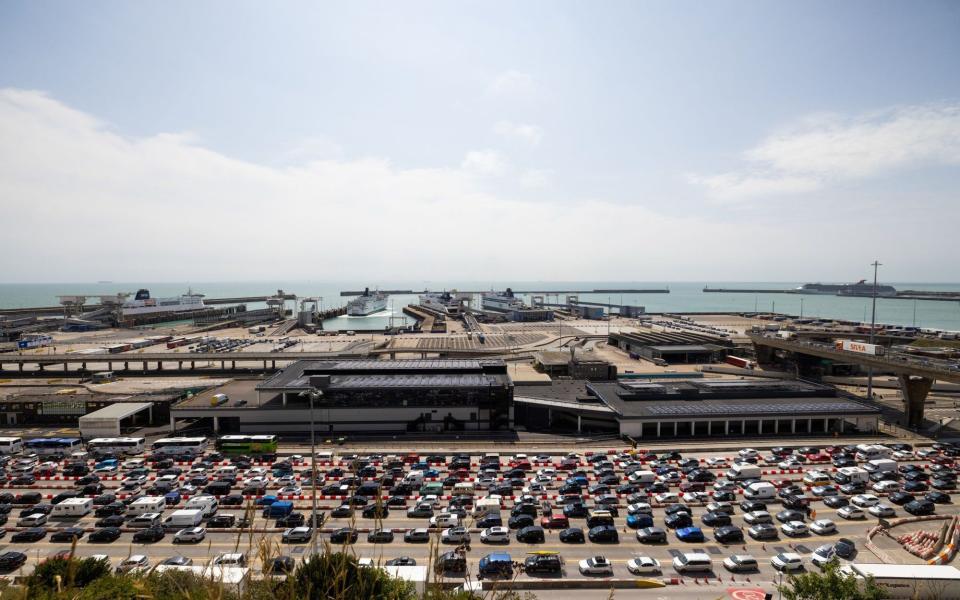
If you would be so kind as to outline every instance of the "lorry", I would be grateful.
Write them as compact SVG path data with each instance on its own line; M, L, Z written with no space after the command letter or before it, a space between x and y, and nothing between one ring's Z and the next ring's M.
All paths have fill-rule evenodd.
M730 365L746 369L753 369L755 365L754 365L753 361L748 360L748 359L736 356L729 355L725 358L725 362Z
M726 473L727 478L733 481L747 479L760 478L762 474L762 470L760 466L747 463L741 463L739 464L734 464Z
M883 598L900 599L927 598L960 598L960 569L950 565L909 564L867 564L852 563L840 567L841 576L853 575L860 583L872 577L874 582L881 589Z
M744 498L751 500L756 500L761 501L775 498L777 493L777 489L772 483L766 482L756 482L749 485L744 491Z
M837 350L877 356L885 356L885 347L880 345L867 343L851 340L838 340L834 343Z
M897 462L892 459L874 459L876 460L871 460L864 464L863 468L869 473L879 472L882 473L897 471Z

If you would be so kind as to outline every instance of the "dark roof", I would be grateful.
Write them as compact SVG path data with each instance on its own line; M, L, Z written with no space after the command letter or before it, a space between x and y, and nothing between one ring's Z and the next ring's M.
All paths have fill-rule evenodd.
M685 353L694 352L707 353L712 352L715 350L704 345L651 345L650 348L661 353Z
M297 391L309 388L311 377L317 375L328 375L330 379L326 389L340 389L418 387L478 387L512 385L503 360L446 360L363 360L337 360L297 361L264 382L256 389L267 391Z

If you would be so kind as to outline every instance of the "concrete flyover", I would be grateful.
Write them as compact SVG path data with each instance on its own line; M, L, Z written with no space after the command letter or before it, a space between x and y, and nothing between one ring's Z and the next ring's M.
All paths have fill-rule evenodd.
M925 358L902 353L892 352L879 356L839 350L834 345L805 340L796 340L755 333L747 333L757 352L758 359L761 363L768 362L774 349L827 359L847 364L856 364L877 369L882 372L894 373L898 376L904 401L904 411L907 417L907 425L914 427L921 427L924 416L924 401L935 380L960 383L960 365L947 361Z

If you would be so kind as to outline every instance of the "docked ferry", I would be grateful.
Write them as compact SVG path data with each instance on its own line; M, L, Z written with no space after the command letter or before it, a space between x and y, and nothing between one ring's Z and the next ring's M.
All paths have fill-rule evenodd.
M867 283L865 279L857 282L849 284L835 284L807 283L797 288L797 293L810 294L830 295L847 296L872 296L874 287L872 283ZM887 285L882 285L878 284L876 287L876 292L878 296L891 297L896 296L897 291L894 287Z
M347 306L347 316L364 316L379 312L386 308L388 295L378 291L371 293L369 288L365 288L364 293L349 302Z
M430 292L419 295L420 305L426 308L449 315L457 315L460 311L461 299L445 291L443 292Z
M492 310L502 312L525 308L523 302L515 296L511 289L507 288L504 292L486 292L482 294L482 308L486 310Z
M190 291L180 296L164 298L151 298L149 290L141 289L136 292L135 299L124 302L121 306L123 316L194 311L206 308L203 302L203 294L197 294Z

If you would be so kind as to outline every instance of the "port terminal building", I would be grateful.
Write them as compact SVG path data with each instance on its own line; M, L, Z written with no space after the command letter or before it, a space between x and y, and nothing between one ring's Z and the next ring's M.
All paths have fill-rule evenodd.
M607 343L629 354L634 358L643 358L658 364L670 363L677 364L702 364L723 361L732 346L729 340L704 334L688 332L669 332L640 331L636 332L611 333Z
M315 431L326 433L391 433L443 431L507 431L513 428L513 384L503 360L471 359L380 360L371 359L300 360L265 380L237 380L226 386L211 389L179 404L172 413L175 419L208 419L211 429L220 433L273 433L294 435L309 432L312 412ZM217 394L225 394L228 399L222 405L210 400ZM311 392L314 398L311 412Z
M618 381L560 381L548 386L524 386L518 389L515 399L516 422L532 430L570 430L627 435L636 439L776 436L869 433L877 431L880 411L877 407L839 395L834 388L802 381L730 379L692 379L688 380L622 379Z

